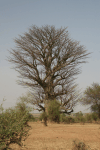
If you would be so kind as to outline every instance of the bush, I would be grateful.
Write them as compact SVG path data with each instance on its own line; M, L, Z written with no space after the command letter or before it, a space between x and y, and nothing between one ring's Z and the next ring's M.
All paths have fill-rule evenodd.
M76 122L75 121L73 117L70 116L66 117L66 118L65 122L69 124L72 123Z
M49 117L50 121L53 121L59 123L60 121L60 115L59 108L60 110L60 105L56 100L52 100L52 102L51 100L48 106L48 119Z
M7 109L6 110L1 112L0 119L0 150L8 149L10 144L12 143L16 143L21 146L22 146L22 141L21 143L22 138L24 141L28 135L28 132L30 128L27 124L28 118L28 112L26 111L22 113L22 112L17 109L11 108Z
M86 121L85 117L81 116L79 117L75 117L74 120L75 118L75 122L79 123L83 123L83 125Z
M32 114L28 113L28 120L31 121L36 121L36 119Z
M77 113L76 112L75 117L82 117L83 115L81 111Z
M65 114L60 114L60 122L69 123L75 123L75 119L74 118L70 116L66 116Z
M90 114L86 114L85 117L87 122L92 123L92 119L93 121L92 116L91 114Z
M98 114L94 112L94 113L91 114L92 119L95 121L96 121L100 118L98 118Z
M77 113L76 112L74 119L75 122L79 123L80 122L84 124L86 121L86 120L81 111Z
M60 122L66 122L66 116L63 112L61 115L60 113Z
M83 142L78 141L80 140L76 140L74 141L73 142L73 146L72 150L89 150L90 149L89 146L88 146Z
M26 105L28 104L25 102L24 103L23 97L20 97L19 99L19 103L18 101L15 107L17 109L23 114L25 114L27 112L28 121L36 121L36 118L30 113L32 110L32 108Z
M80 117L80 122L84 124L86 121L85 117Z
M78 122L82 122L84 120L82 112L79 112L75 114L75 121Z

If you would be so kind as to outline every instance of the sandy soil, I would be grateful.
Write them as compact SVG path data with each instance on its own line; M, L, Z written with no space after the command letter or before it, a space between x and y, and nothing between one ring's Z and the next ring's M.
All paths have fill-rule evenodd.
M87 124L83 125L79 124L64 124L48 123L48 126L46 127L40 122L29 122L29 124L32 128L29 132L30 135L28 137L23 143L25 146L22 148L21 148L16 144L11 144L13 145L9 146L15 150L71 150L73 145L73 140L77 139L83 142L84 142L91 147L92 150L100 150L100 124Z

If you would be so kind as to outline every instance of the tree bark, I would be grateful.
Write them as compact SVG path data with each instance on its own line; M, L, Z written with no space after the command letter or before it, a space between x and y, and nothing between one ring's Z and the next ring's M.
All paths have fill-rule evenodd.
M45 100L45 114L44 121L44 125L47 126L47 124L48 116L47 118L48 112L48 108L49 100Z

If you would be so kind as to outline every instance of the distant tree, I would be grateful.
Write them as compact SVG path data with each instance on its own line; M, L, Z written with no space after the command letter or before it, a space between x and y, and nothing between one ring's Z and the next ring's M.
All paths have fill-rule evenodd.
M98 113L98 106L96 105L92 105L91 107L91 111L94 112Z
M34 122L35 119L32 114L32 111L34 111L34 108L31 106L29 106L29 103L26 99L30 100L29 99L27 96L22 96L18 98L15 106L16 109L23 114L27 113L28 118L27 119L27 123L26 123L27 125L28 121L33 120Z
M90 87L86 87L88 88L84 91L84 95L82 99L81 98L81 103L84 105L88 105L92 106L90 107L92 111L98 113L99 119L100 117L100 85L97 83L93 83Z
M48 25L40 28L36 26L32 26L29 30L30 31L26 33L18 38L15 39L16 47L17 48L10 50L11 57L8 58L9 61L15 64L15 69L19 72L21 80L19 81L19 85L20 84L27 87L27 86L31 88L33 92L33 97L31 103L32 104L37 106L37 110L42 111L42 109L45 113L47 107L48 101L56 99L56 100L60 101L61 109L61 113L71 113L75 104L77 100L76 89L76 84L74 83L75 79L75 76L79 74L80 72L79 64L86 63L85 59L86 59L88 55L87 51L84 47L84 46L79 45L79 42L72 40L69 36L68 31L66 31L66 28L55 29L55 27L53 26L48 26ZM35 90L35 95L34 93Z

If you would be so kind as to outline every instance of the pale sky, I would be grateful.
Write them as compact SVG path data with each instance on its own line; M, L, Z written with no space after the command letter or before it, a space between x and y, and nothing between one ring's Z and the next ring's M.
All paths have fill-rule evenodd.
M33 25L39 26L40 27L44 25L53 25L57 28L64 27L68 27L68 30L71 38L75 40L80 41L80 44L85 46L88 51L88 52L92 52L89 59L87 59L88 63L82 65L81 71L83 71L77 77L76 83L78 84L80 89L83 91L94 82L100 83L100 68L99 70L100 62L100 0L0 0L0 104L1 104L4 97L6 100L4 103L4 108L7 108L15 105L17 98L25 94L28 89L26 89L16 83L16 80L18 80L18 74L15 70L11 69L13 66L13 64L11 64L6 60L9 55L8 50L10 50L15 47L14 38L18 37L18 35L22 35L23 33L28 31L28 27L29 28ZM75 108L75 112L76 112L80 111L85 112L86 107L83 107L79 105Z

